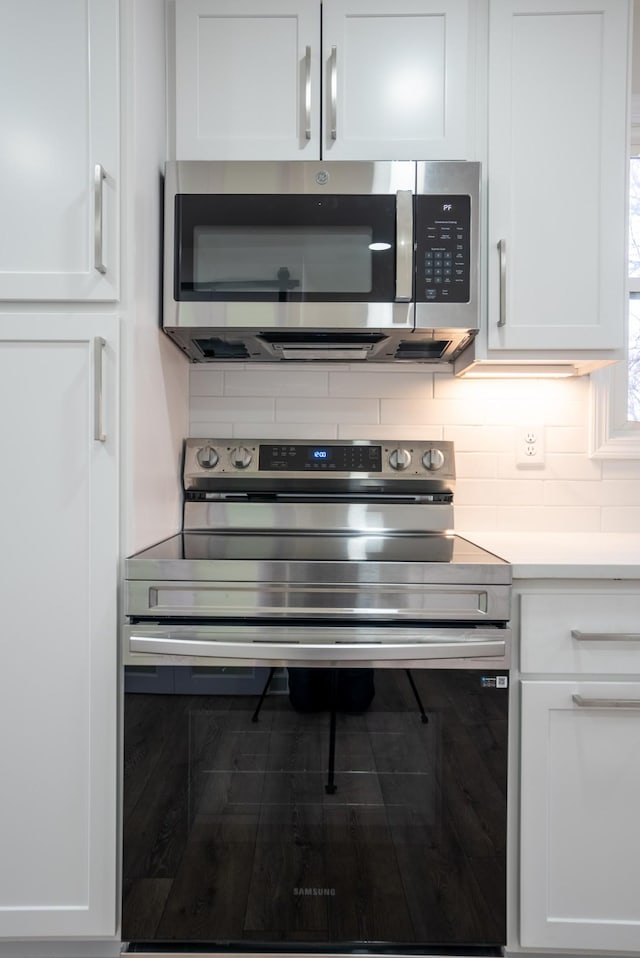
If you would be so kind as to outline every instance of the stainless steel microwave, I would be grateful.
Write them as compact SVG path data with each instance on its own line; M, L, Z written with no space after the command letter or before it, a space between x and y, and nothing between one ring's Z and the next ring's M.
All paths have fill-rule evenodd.
M480 164L473 162L228 162L184 161L167 163L165 185L163 329L193 361L392 361L451 362L469 345L479 327L479 214Z

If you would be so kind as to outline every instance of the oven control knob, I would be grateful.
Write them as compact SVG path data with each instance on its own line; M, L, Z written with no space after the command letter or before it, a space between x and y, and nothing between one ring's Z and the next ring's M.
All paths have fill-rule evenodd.
M408 468L411 462L411 454L407 449L401 448L396 448L390 453L389 462L391 468L397 471L402 471Z
M246 469L251 464L252 458L251 452L245 447L236 447L231 450L230 457L232 465L236 468L241 469Z
M445 462L445 457L442 451L438 448L432 447L425 452L422 458L422 462L425 468L430 471L436 471L442 468Z
M218 452L211 446L207 445L199 449L196 454L197 463L204 469L210 469L216 466L219 460Z

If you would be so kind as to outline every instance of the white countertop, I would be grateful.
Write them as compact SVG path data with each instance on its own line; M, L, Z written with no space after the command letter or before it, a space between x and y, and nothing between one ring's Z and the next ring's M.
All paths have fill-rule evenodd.
M506 533L477 531L469 532L455 530L457 534L511 563L514 578L605 578L640 579L640 534L576 533L541 533L519 532Z

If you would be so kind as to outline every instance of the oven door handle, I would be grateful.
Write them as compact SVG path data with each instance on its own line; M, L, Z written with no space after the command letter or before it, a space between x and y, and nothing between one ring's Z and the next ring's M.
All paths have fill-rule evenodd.
M159 631L155 634L138 634L132 629L128 641L128 651L132 654L146 654L184 658L199 657L239 660L249 659L253 662L278 663L292 666L316 663L339 665L354 662L423 662L431 660L459 660L492 659L508 663L508 639L469 638L459 641L394 642L396 643L333 641L327 642L271 641L267 640L231 641L208 638L190 638L180 634L171 634L171 630Z

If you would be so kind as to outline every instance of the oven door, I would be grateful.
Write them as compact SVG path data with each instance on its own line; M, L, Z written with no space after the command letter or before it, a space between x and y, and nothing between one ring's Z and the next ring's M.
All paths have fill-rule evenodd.
M129 626L130 659L164 676L164 693L125 693L124 827L122 936L133 950L180 952L367 953L499 954L505 939L505 871L509 629L319 627L299 642L300 627L251 628L206 626Z

